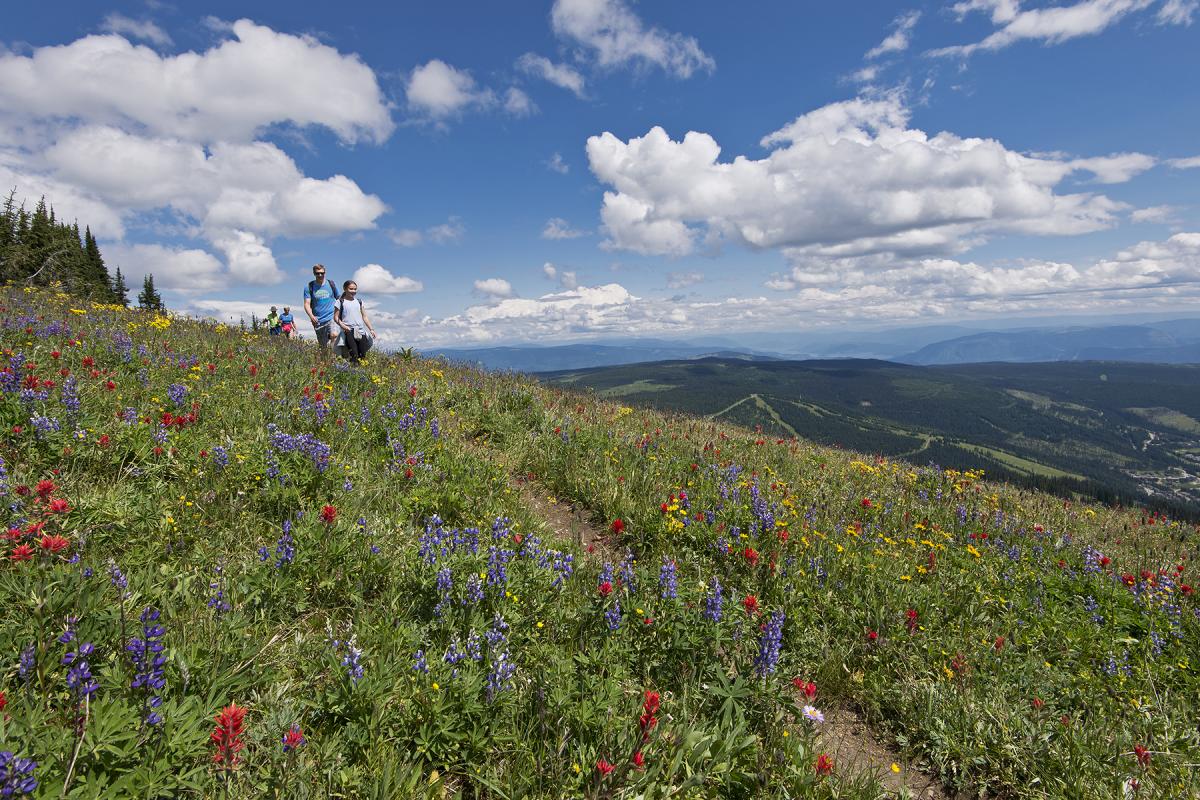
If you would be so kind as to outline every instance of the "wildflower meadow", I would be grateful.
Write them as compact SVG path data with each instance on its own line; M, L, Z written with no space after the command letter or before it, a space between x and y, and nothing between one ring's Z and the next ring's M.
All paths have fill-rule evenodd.
M882 772L835 758L822 736L828 713L851 709L895 749L894 769L936 775L950 796L1023 798L1200 797L1200 614L1195 527L1160 516L1090 505L986 482L986 476L875 458L686 417L621 406L517 377L378 351L360 365L319 358L313 345L36 290L0 292L0 493L5 534L0 575L0 797L875 798L890 796ZM563 536L544 508L577 508L590 522L591 535Z

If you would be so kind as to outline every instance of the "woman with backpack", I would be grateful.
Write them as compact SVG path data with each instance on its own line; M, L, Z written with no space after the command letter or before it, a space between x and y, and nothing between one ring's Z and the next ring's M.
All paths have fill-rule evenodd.
M347 357L352 361L357 361L366 355L377 335L367 317L362 301L357 296L357 283L351 279L343 282L343 291L335 307L334 314L334 322L341 330L341 342L346 351Z

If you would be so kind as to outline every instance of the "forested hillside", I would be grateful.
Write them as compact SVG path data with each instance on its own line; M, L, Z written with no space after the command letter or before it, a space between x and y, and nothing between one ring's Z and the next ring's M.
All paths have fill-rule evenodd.
M128 303L128 288L119 268L110 275L94 236L87 226L81 234L78 221L67 222L57 218L53 209L42 197L31 212L17 202L15 188L9 194L0 213L0 283L13 283L45 287L57 284L67 288L73 295L102 302Z
M599 396L717 418L760 429L773 435L798 436L824 444L959 469L983 468L991 476L1072 496L1081 495L1109 502L1149 506L1200 519L1200 366L1108 362L1021 364L996 363L927 367L860 359L749 362L739 359L705 359L619 366L545 374L544 379L554 384L594 390Z

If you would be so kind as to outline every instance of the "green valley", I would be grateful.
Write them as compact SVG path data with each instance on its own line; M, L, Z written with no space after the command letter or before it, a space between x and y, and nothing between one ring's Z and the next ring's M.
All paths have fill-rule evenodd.
M664 409L693 413L756 428L773 437L795 437L924 464L984 469L993 477L1073 495L1159 507L1194 517L1200 514L1200 366L1103 362L1003 363L923 367L873 360L756 361L713 358L543 373L545 382L592 389L600 396Z

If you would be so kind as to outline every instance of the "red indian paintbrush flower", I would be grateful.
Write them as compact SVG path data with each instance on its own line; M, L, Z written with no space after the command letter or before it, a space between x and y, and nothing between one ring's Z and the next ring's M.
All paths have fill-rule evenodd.
M336 519L337 511L335 507L331 505L324 505L320 513L320 519L328 525L332 525Z
M1134 754L1140 767L1146 768L1150 766L1151 760L1151 753L1147 748L1140 744L1134 746Z
M758 598L754 595L747 595L743 601L743 605L747 613L751 615L757 613L759 607Z
M834 767L834 761L825 754L820 754L815 765L815 771L820 776L824 776L832 774Z
M800 677L793 678L793 685L804 694L806 699L814 699L817 693L817 689L816 684L810 681L806 682Z
M44 551L54 554L56 554L68 548L70 544L69 540L59 535L50 535L48 534L43 536L39 542L39 547Z
M622 534L625 529L625 523L619 518L613 520L611 527L612 532L616 535Z
M28 561L32 559L33 555L33 551L31 547L25 543L14 548L10 556L10 560L14 562Z
M49 501L49 510L53 513L63 514L66 513L70 510L70 506L67 500L62 498L54 498Z
M243 723L247 709L237 706L235 702L224 708L214 717L216 726L210 735L210 741L217 747L213 757L213 762L228 769L233 769L237 767L240 752L245 745L241 738L244 732Z
M51 494L57 489L56 484L51 480L40 480L36 486L36 492L39 497L44 500L48 499Z
M596 762L596 770L600 773L602 777L605 777L613 771L614 766L605 760L601 759Z

